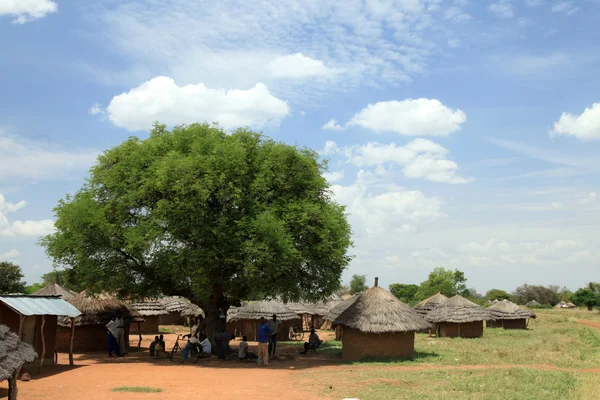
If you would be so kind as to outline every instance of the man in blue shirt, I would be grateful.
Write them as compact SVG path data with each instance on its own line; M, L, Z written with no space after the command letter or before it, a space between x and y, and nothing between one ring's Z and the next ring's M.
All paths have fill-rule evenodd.
M261 317L259 325L257 334L258 338L258 365L265 364L263 365L268 365L268 357L269 359L268 349L269 337L272 331L272 329L267 323L266 319L263 317Z

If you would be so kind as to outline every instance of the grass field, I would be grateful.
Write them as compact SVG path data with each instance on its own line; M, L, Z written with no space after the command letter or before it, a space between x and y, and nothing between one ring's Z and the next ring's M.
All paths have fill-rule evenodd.
M304 372L297 378L304 388L310 380L315 393L336 398L353 397L363 399L438 399L451 397L455 399L600 399L600 330L586 326L577 321L583 319L600 323L600 314L574 310L540 310L537 319L530 321L529 330L523 331L496 329L486 329L482 338L472 339L430 338L424 334L416 334L415 351L416 356L413 360L393 361L380 360L349 363L351 368L340 370L317 370ZM340 347L338 342L326 342L327 352L340 352Z

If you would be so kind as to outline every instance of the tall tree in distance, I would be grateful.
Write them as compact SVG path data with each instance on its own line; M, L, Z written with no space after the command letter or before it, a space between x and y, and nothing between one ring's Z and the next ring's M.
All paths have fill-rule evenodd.
M408 284L394 283L389 285L389 291L397 298L403 302L409 304L415 302L415 296L419 289L419 286L414 284Z
M349 294L353 295L357 293L359 293L368 289L368 287L366 284L366 275L360 275L354 274L351 279L349 286Z
M486 292L486 293L484 297L485 299L490 301L497 300L501 301L502 300L506 300L510 299L511 295L507 292L503 290L499 289L491 289Z
M21 270L21 267L11 262L4 261L0 263L0 294L17 293L24 293L25 289L25 283L23 280L24 276Z
M77 282L91 292L110 291L122 297L163 295L181 295L190 299L205 309L208 335L218 330L219 312L257 294L289 300L320 300L340 289L341 274L350 261L351 231L344 208L334 202L327 181L323 176L326 166L316 152L273 141L244 128L229 133L214 125L198 124L175 127L171 132L157 123L145 141L134 137L100 155L85 185L74 195L60 201L55 209L56 231L40 241L56 265L76 275Z
M469 292L466 285L467 280L463 272L458 270L452 271L441 268L436 268L429 274L428 279L421 283L418 291L415 296L418 300L423 300L439 292L447 297L451 297L458 294L464 296L468 296Z
M573 303L581 307L586 307L589 311L593 311L593 307L600 306L600 285L590 282L587 287L581 288L576 291L572 297Z

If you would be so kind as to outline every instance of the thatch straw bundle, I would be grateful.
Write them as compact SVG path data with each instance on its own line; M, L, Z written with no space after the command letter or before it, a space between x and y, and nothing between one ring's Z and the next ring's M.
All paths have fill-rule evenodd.
M192 303L189 300L183 297L177 296L166 296L159 300L163 306L169 313L174 312L181 312Z
M339 315L333 323L333 326L341 325L347 327L357 329L365 333L379 333L412 332L430 328L432 326L419 315L410 307L399 300L385 289L378 287L376 282L376 285L359 295L356 300Z
M44 287L33 293L34 296L60 296L63 300L68 300L76 296L77 293L67 289L63 287L56 283L53 283Z
M168 314L168 312L159 300L155 299L145 299L147 300L131 302L130 306L138 312L142 316L155 316L164 315Z
M32 346L19 340L18 336L10 331L8 327L4 325L0 325L0 380L12 379L13 373L23 365L23 364L32 362L38 357Z
M433 323L449 322L450 323L463 323L487 320L493 320L493 318L486 309L466 299L459 295L455 295L436 307L428 313L425 317L426 320Z
M257 320L262 317L270 319L273 314L277 315L278 320L283 321L291 320L301 318L294 311L282 303L277 301L272 300L270 301L260 301L236 308L234 315L230 314L228 316L228 321L245 320Z
M495 320L510 320L517 319L536 318L536 315L532 312L526 309L522 308L508 300L503 300L486 309L493 316Z
M107 294L102 294L94 296L88 296L85 290L68 301L79 310L83 314L75 319L75 326L100 325L107 324L115 314L120 314L124 320L128 320L132 322L145 322L140 313L126 303L115 298ZM58 324L62 326L70 327L71 323L69 318L59 317Z
M439 292L426 299L414 306L414 310L420 315L424 317L426 315L433 309L448 299L449 298Z
M180 315L183 317L196 317L202 315L204 318L205 314L204 311L198 306L194 304L190 303L186 308L181 311Z
M350 297L343 301L339 302L329 309L327 313L325 314L323 319L329 321L333 321L339 317L339 315L355 302L359 298L358 294Z

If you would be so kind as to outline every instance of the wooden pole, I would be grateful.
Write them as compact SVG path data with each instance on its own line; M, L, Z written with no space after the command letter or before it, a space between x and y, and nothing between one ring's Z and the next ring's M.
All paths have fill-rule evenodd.
M140 348L141 346L142 339L141 326L141 322L138 321L137 323L139 338L138 346L136 347Z
M71 318L71 328L70 337L69 356L69 365L72 366L74 365L73 358L73 350L74 340L75 322L75 318Z
M24 315L20 315L19 329L18 334L19 340L22 340L22 336L24 327L24 323L25 317Z
M9 386L8 391L8 400L17 400L18 389L17 386L17 381L18 373L20 372L20 368L18 368L14 373L12 377L10 378L8 382Z
M460 323L458 323L458 337L460 337L461 336L460 331Z
M39 372L41 373L42 367L44 361L46 348L45 339L45 330L44 332L45 326L45 315L42 315L41 333L42 345L42 350L40 360L39 368Z

